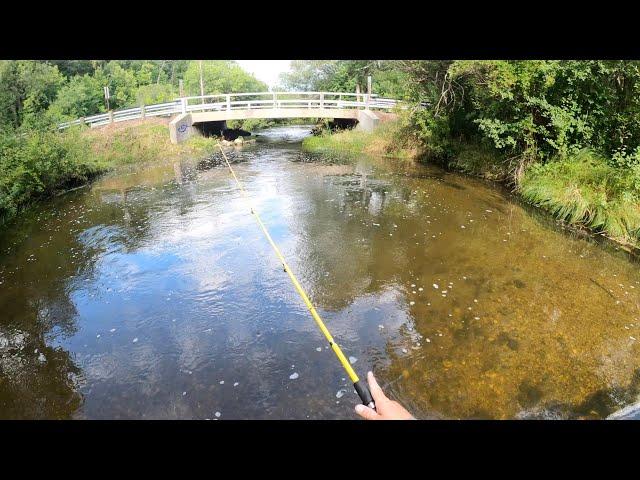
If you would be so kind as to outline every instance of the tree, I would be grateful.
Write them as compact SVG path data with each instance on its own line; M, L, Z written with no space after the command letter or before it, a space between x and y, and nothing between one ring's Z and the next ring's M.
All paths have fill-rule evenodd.
M103 112L106 110L104 103L102 79L86 74L82 76L72 77L67 84L62 87L58 93L57 97L50 109L50 114L62 117L78 118Z
M632 166L640 162L640 61L589 60L569 61L545 60L465 60L461 61L404 61L401 66L407 72L415 97L432 103L432 108L413 114L418 129L431 145L449 142L453 139L481 142L491 147L508 159L516 159L520 162L545 161L574 155L582 149L591 148L611 159L614 164Z
M268 90L267 85L242 69L236 62L230 61L202 61L202 71L205 94L220 94L246 92L259 92ZM184 85L186 95L192 96L196 96L200 95L200 75L198 61L190 61L184 75Z
M111 61L105 66L104 70L100 70L95 73L97 77L99 73L103 73L106 80L105 86L110 87L110 109L117 109L124 108L135 105L137 89L139 84L133 69L126 69L117 61Z
M50 60L46 63L57 66L59 71L67 78L69 78L81 75L91 74L95 71L94 64L89 60Z
M178 93L173 85L167 84L153 84L149 85L139 86L136 95L136 103L139 105L146 105L169 102L175 99L178 95Z
M404 98L408 96L407 83L407 73L401 69L397 61L361 60L299 60L291 62L291 70L282 74L280 78L281 88L285 90L302 91L314 91L355 92L358 84L362 92L366 92L367 77L372 75L372 92L381 96L397 98Z
M50 65L44 62L28 61L3 61L0 65L0 126L17 128L25 121L33 123L39 114L48 108L55 98L58 90L64 82L64 78L56 66Z
M300 91L321 91L334 78L339 62L335 60L292 60L289 72L285 72L280 75L280 83L283 90Z

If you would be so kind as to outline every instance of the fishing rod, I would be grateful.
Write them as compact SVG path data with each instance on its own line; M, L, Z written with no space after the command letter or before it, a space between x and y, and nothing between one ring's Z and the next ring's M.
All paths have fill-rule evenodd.
M238 179L220 143L217 144L234 179L249 207L251 212L282 264L285 272L287 273L297 292L301 297L319 328L321 330L341 364L353 383L355 389L363 403L365 405L375 410L375 403L368 387L365 383L361 381L339 346L335 341L311 302L309 298L290 268L280 250L273 240L271 236L250 201L248 195L240 181Z

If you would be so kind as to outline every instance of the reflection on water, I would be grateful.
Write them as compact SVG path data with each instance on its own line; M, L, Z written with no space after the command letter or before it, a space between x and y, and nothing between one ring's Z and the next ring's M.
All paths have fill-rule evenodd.
M601 417L635 400L640 390L640 276L637 265L616 250L567 233L501 191L473 179L406 162L362 158L346 164L332 164L303 157L298 146L308 127L279 128L262 131L257 143L233 152L236 170L266 224L329 327L361 375L372 368L390 394L423 418L550 418ZM215 159L161 163L111 174L84 191L73 192L27 213L0 237L0 418L352 418L357 396L249 213L227 170Z

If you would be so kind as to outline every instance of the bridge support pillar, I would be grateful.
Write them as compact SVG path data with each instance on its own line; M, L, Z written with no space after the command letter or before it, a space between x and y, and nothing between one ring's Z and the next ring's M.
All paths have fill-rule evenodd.
M171 143L176 144L181 142L189 138L193 133L193 125L192 116L190 112L185 114L180 114L170 122L169 126Z
M377 126L380 121L379 117L371 110L358 110L357 114L358 124L355 129L357 129L369 132L373 130Z

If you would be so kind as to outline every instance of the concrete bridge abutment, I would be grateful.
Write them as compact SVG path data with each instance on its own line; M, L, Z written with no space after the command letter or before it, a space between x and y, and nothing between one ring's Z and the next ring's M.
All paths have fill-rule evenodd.
M180 143L186 140L194 134L193 119L191 113L185 113L177 116L169 123L170 139L172 144Z
M372 131L379 124L380 120L378 116L374 112L370 110L357 110L357 117L358 123L355 129L362 130L368 132Z

